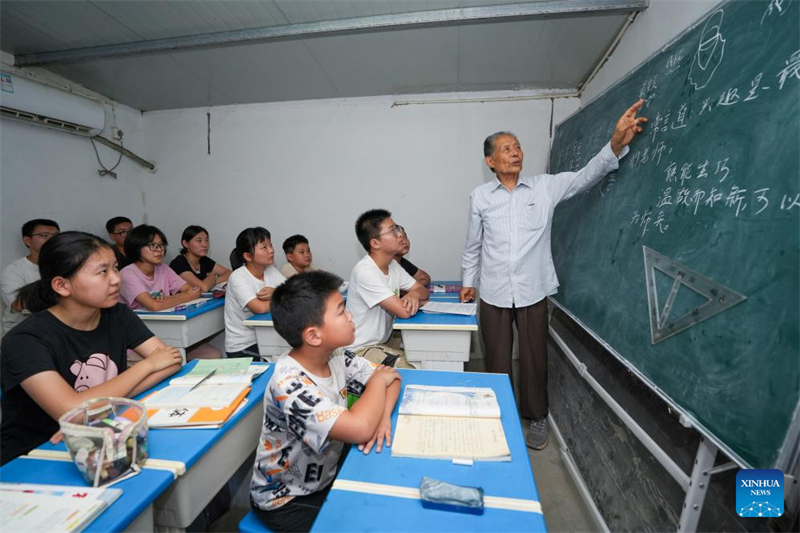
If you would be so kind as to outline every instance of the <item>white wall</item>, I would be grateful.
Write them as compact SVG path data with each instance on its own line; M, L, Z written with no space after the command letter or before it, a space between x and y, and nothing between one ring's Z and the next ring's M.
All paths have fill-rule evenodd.
M648 9L640 13L634 22L628 29L613 54L581 95L581 105L585 105L672 40L718 4L720 0L650 0L650 5Z
M225 263L238 233L247 226L262 225L271 231L276 249L276 266L285 262L280 246L287 236L299 232L310 238L315 264L347 278L353 266L364 253L356 239L353 225L360 212L379 206L392 210L395 220L406 227L413 245L409 258L437 279L459 279L470 190L493 177L483 164L482 139L496 130L516 131L526 152L525 169L529 174L545 170L550 140L551 111L554 104L556 122L577 108L577 99L537 100L392 106L394 98L374 98L231 106L215 108L151 112L144 114L145 151L158 165L157 173L145 176L146 217L165 232L170 242L169 256L177 254L181 230L189 224L199 224L211 230L212 258ZM207 152L207 112L211 113L211 156Z
M33 218L50 218L57 221L63 230L74 229L91 232L106 237L104 225L106 220L117 215L127 215L138 223L144 214L141 191L144 169L125 157L116 170L119 179L98 176L99 165L89 139L4 119L0 121L0 268L27 254L27 249L21 241L20 227L24 222ZM143 149L142 121L140 111L118 104L106 104L106 130L102 135L110 139L111 127L115 125L124 131L124 145L141 156ZM108 169L117 162L118 153L98 144L99 156Z

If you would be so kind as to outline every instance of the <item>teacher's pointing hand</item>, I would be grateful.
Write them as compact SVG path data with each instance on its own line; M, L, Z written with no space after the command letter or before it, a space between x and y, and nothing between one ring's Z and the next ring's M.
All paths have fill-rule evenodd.
M618 121L610 142L612 150L616 156L619 156L623 148L631 142L635 135L643 131L641 125L649 120L644 117L636 117L636 114L641 108L645 102L645 99L640 99L627 110Z

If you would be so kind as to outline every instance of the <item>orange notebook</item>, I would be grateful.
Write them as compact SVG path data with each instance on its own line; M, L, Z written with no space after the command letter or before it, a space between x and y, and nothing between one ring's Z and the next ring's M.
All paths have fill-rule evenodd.
M167 427L211 426L216 427L223 425L242 403L251 389L246 387L231 405L221 408L174 408L148 409L148 426L152 428Z

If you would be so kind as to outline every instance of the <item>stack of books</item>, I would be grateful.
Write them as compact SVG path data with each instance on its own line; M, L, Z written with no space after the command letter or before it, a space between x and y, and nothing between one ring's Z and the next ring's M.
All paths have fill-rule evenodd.
M148 424L150 428L190 428L195 429L220 427L239 409L245 405L253 379L265 371L269 365L261 364L252 364L252 358L237 358L233 359L199 360L189 374L171 379L168 387L159 390L142 400L148 410Z

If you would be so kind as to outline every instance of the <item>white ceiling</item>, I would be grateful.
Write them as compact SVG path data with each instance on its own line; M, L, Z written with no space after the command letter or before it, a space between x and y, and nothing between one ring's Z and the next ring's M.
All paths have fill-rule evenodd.
M547 8L567 4L572 9L596 9L590 15L570 14L551 17L459 22L420 27L398 26L386 29L298 37L233 45L167 51L45 64L45 68L106 96L141 110L169 109L258 102L443 92L532 89L579 89L622 28L628 13L621 11L619 0L614 11L599 10L598 4L612 5L612 0L534 0L518 3ZM509 0L220 0L198 1L81 0L35 1L3 0L0 4L0 49L21 58L23 54L51 52L260 28L290 28L294 25L348 19L357 23L388 14L399 23L408 20L408 13L509 4Z

